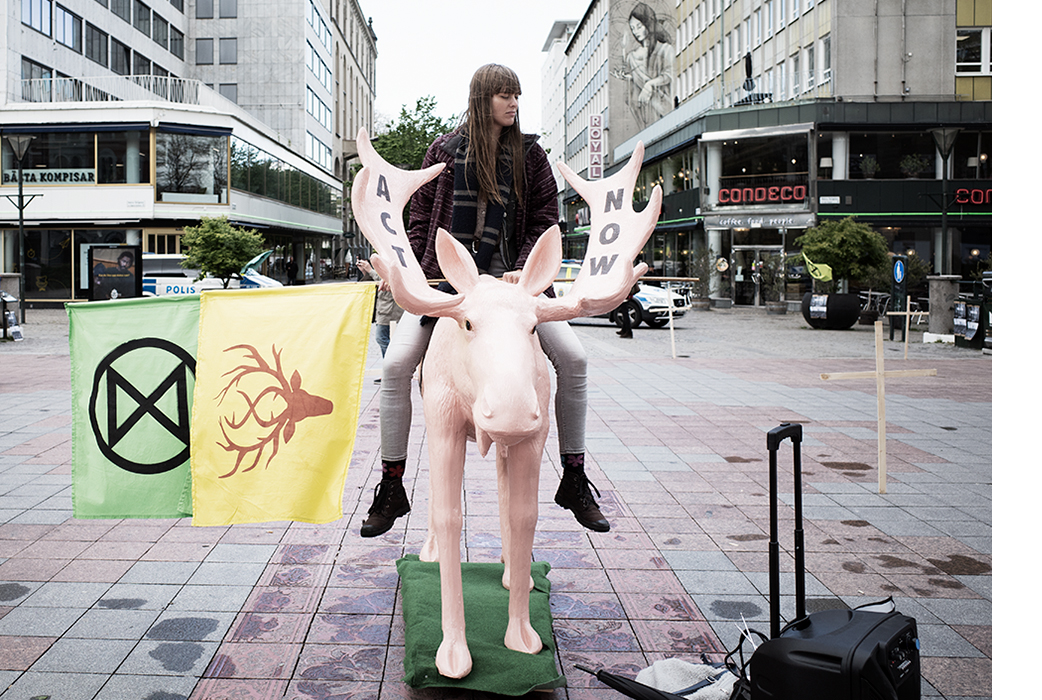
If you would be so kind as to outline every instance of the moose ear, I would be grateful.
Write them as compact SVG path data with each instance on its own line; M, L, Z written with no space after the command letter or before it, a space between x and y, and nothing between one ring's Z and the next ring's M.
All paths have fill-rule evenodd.
M448 282L461 294L466 294L477 282L479 273L472 256L454 237L442 228L438 228L436 243L436 250L439 265Z
M539 295L552 285L560 270L562 255L562 245L559 225L553 225L542 234L531 251L525 263L519 283L533 296Z

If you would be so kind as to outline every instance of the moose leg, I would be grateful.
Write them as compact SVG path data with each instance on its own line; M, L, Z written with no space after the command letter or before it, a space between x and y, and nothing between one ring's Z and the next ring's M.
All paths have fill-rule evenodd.
M530 624L529 615L529 598L533 539L538 513L538 485L542 446L545 441L530 438L510 448L509 457L501 469L506 472L503 478L509 486L509 550L505 551L509 569L508 587L510 591L508 611L508 626L504 641L505 646L510 649L532 654L538 653L543 648L543 642Z
M510 505L511 501L509 480L507 476L507 464L509 460L510 448L497 444L497 475L500 525L501 529L501 560L504 564L504 572L502 580L502 584L505 589L510 589L511 562L509 557L511 536ZM528 591L534 587L534 583L530 575L528 581ZM531 569L527 562L520 562L521 566L526 569Z
M438 545L441 594L441 610L443 638L436 655L436 665L441 675L452 678L462 678L471 671L472 661L465 635L465 622L460 564L460 538L462 525L461 492L466 442L466 434L448 426L435 428L429 425L431 472L430 501L429 505L431 530Z

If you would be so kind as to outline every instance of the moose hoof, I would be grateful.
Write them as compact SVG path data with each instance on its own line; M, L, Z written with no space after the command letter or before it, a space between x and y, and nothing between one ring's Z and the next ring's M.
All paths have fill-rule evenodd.
M543 649L543 642L532 626L527 620L521 621L510 620L504 641L505 646L510 649L530 654L537 654Z
M472 668L472 661L470 653L465 641L454 641L446 639L442 641L436 655L436 667L441 675L450 678L462 678L468 675Z

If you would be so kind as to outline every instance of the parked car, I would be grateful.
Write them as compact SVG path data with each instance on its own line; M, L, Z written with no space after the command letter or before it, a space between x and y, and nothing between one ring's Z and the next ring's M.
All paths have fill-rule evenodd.
M143 254L142 259L142 291L144 296L154 296L196 294L205 290L224 289L222 280L209 276L197 281L200 271L182 267L181 262L185 256L178 254ZM239 289L282 287L281 283L259 273L252 269L247 269L244 274L231 278L228 288Z
M632 327L636 327L642 322L653 328L658 328L668 324L670 313L670 304L672 304L672 317L677 318L683 316L689 305L684 295L643 282L638 283L639 292L630 300L629 309ZM562 264L558 279L553 283L556 296L566 296L581 268L581 261L566 260ZM607 318L618 326L622 327L622 317L619 308L597 317Z

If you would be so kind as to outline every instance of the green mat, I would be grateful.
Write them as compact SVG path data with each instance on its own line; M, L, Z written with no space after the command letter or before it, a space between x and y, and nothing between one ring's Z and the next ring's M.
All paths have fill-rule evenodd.
M462 679L446 678L439 673L435 664L435 656L442 639L439 564L420 561L417 555L412 554L396 561L402 585L403 614L405 623L405 682L413 688L446 687L467 689L513 696L523 695L533 690L547 690L565 685L565 680L556 668L549 599L550 584L546 576L550 569L548 562L533 562L531 573L535 585L530 594L530 622L545 645L540 653L533 655L507 649L503 643L506 630L509 593L502 585L503 564L465 562L461 564L467 640L473 662L472 671Z

